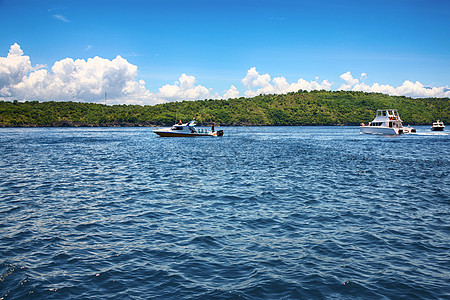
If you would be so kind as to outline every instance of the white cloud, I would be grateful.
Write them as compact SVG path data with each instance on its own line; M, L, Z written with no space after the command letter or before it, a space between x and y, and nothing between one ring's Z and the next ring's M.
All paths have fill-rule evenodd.
M350 71L348 71L340 76L340 78L344 80L347 83L342 85L337 89L340 90L347 90L351 89L352 86L358 84L360 80L353 78Z
M158 93L156 94L156 98L161 99L166 102L181 100L188 100L205 99L211 97L209 90L205 87L200 85L195 85L196 80L194 76L189 76L185 74L182 74L179 79L172 85L167 84L160 88Z
M252 68L248 70L246 77L244 77L241 81L246 87L250 88L253 80L256 79L259 73L256 71L256 67L252 67Z
M8 96L12 95L8 88L9 86L17 84L21 82L24 77L31 71L33 70L29 56L24 56L22 51L19 45L16 43L11 46L7 57L0 57L0 88L2 95L5 94Z
M396 87L386 84L373 83L371 86L364 83L359 83L359 81L351 76L350 72L347 72L339 76L347 83L340 86L339 90L346 90L359 91L381 93L396 96L407 96L415 98L422 97L436 97L440 98L445 97L450 97L450 91L444 87L426 87L418 81L414 83L408 80L404 81L402 85ZM367 78L367 74L362 72L361 77L365 79Z
M56 14L52 15L52 17L63 22L69 23L70 21L64 16L60 14Z
M25 55L19 45L15 42L11 47L6 57L0 57L0 100L38 100L42 101L55 100L67 100L97 102L104 102L105 92L109 104L152 104L183 100L222 99L237 98L241 94L250 97L262 94L277 94L293 92L300 90L331 90L333 83L327 80L318 81L318 76L310 82L300 77L297 81L289 82L284 76L274 77L268 74L259 74L255 67L250 68L241 82L245 88L241 92L234 84L220 96L211 89L197 83L196 78L183 73L173 84L167 84L161 87L155 93L147 90L145 81L138 79L138 68L119 55L111 60L98 57L89 58L88 60L67 58L55 62L50 69L42 65L33 66L29 56ZM397 87L386 84L375 83L368 85L364 81L367 77L367 73L361 73L360 77L361 81L353 77L350 71L339 76L344 82L337 90L347 90L384 93L391 95L403 95L413 97L450 97L450 91L444 87L427 87L418 81L414 82L407 80L401 85Z
M182 100L193 100L211 98L221 98L217 95L211 95L210 90L202 85L196 85L196 77L182 74L173 85L167 84L160 88L158 93L153 93L147 90L143 80L137 80L137 66L131 64L125 59L119 56L111 60L98 57L90 58L86 60L67 58L55 62L49 71L42 66L32 67L30 57L25 55L18 44L13 44L7 57L0 57L0 99L35 100L68 100L98 102L103 102L106 92L108 104L123 103L152 104Z
M276 77L272 80L269 74L265 74L261 75L257 72L255 67L249 69L246 76L241 82L249 89L243 93L248 97L255 96L261 94L278 94L291 92L295 92L299 90L305 90L309 91L314 90L319 90L323 89L327 90L331 88L332 83L326 80L324 80L320 83L316 81L307 81L302 78L298 79L298 81L293 83L288 83L285 77ZM252 90L251 87L257 87L257 90Z
M23 78L23 81L11 88L17 92L15 94L23 98L32 98L62 100L80 100L95 101L102 98L105 92L112 99L118 98L130 92L129 87L134 80L137 74L137 67L128 63L126 60L119 56L114 59L109 60L98 57L90 58L86 60L68 58L55 62L51 69L51 73L46 70L41 70L30 73L30 75Z
M291 84L289 92L301 90L300 89L309 91L314 90L328 90L331 88L332 84L328 80L324 80L321 82L311 81L309 82L301 78L295 83Z
M238 98L239 96L239 92L235 86L233 85L232 85L229 90L226 91L223 97L223 99Z
M42 66L32 67L29 56L24 55L18 44L13 44L7 57L0 57L0 98L6 99L10 98L21 100L71 100L97 102L104 99L104 94L107 93L108 99L115 103L123 103L132 100L141 103L154 103L158 102L149 91L145 90L145 81L136 81L137 71L137 66L131 64L125 59L119 56L112 60L104 59L99 57L89 58L88 60L67 58L54 63L50 72Z
M298 91L299 90L330 90L333 84L326 80L319 82L317 76L314 81L308 81L300 77L297 82L290 83L283 77L276 77L272 79L269 74L260 75L254 66L248 71L246 76L242 79L242 83L246 86L245 96L250 97L262 94L278 94ZM356 91L373 92L399 96L403 95L411 97L450 97L450 91L444 87L426 87L421 83L417 81L414 83L407 79L401 86L395 87L388 84L383 84L375 83L370 86L353 77L350 71L339 76L345 83L340 86L337 90L349 90ZM367 73L361 73L360 78L363 80L367 79Z

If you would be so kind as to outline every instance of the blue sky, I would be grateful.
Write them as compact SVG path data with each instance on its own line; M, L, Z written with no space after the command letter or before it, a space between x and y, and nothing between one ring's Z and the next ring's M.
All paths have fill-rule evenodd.
M318 88L374 91L418 97L427 96L448 97L450 81L450 1L408 1L386 0L360 1L229 0L199 1L158 0L96 1L0 0L0 99L18 99L100 101L109 90L113 102L150 104L187 99L224 98L228 95L237 96L251 96L259 93L286 92L297 88L310 89ZM89 83L89 93L85 82L93 68L98 76ZM66 72L71 72L70 78L54 85ZM63 66L59 72L51 68L58 62Z

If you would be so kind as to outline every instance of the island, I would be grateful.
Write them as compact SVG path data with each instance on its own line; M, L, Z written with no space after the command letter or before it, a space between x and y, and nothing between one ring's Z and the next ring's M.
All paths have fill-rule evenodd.
M357 91L305 91L301 91L284 94L269 94L248 98L243 97L225 100L212 99L206 100L172 102L155 105L109 105L93 103L66 101L0 101L0 127L61 127L68 126L72 127L91 126L100 127L123 126L169 126L179 120L188 121L195 117L198 125L239 126L297 126L316 125L320 126L349 125L353 126L371 120L377 109L389 109L394 108L399 111L405 124L418 125L432 124L434 120L439 119L446 123L450 123L450 98L413 98L402 96L391 96L379 93L369 93Z

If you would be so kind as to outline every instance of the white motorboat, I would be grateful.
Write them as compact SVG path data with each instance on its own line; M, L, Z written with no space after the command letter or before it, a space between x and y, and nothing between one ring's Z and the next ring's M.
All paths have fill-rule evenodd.
M438 119L435 123L434 121L431 128L432 131L443 131L445 127L444 123Z
M412 133L417 131L410 126L406 127L403 127L403 121L401 120L397 110L395 109L387 109L385 110L377 110L375 119L367 124L361 123L360 130L361 133L374 134L383 134L394 135L406 133Z
M217 137L218 136L223 136L223 130L215 131L213 125L211 132L206 129L201 129L197 130L196 128L195 117L193 120L187 123L182 123L180 122L175 124L171 127L158 129L153 130L153 132L162 137L191 137L202 136L206 137L211 136Z

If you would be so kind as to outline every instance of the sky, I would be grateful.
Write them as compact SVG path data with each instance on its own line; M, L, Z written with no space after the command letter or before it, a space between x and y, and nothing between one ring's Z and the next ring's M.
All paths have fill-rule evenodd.
M74 101L113 104L132 104L151 105L173 101L249 97L261 94L277 94L303 90L352 90L418 97L450 97L450 1L446 0L358 0L309 0L129 0L125 1L107 0L0 0L0 100Z

